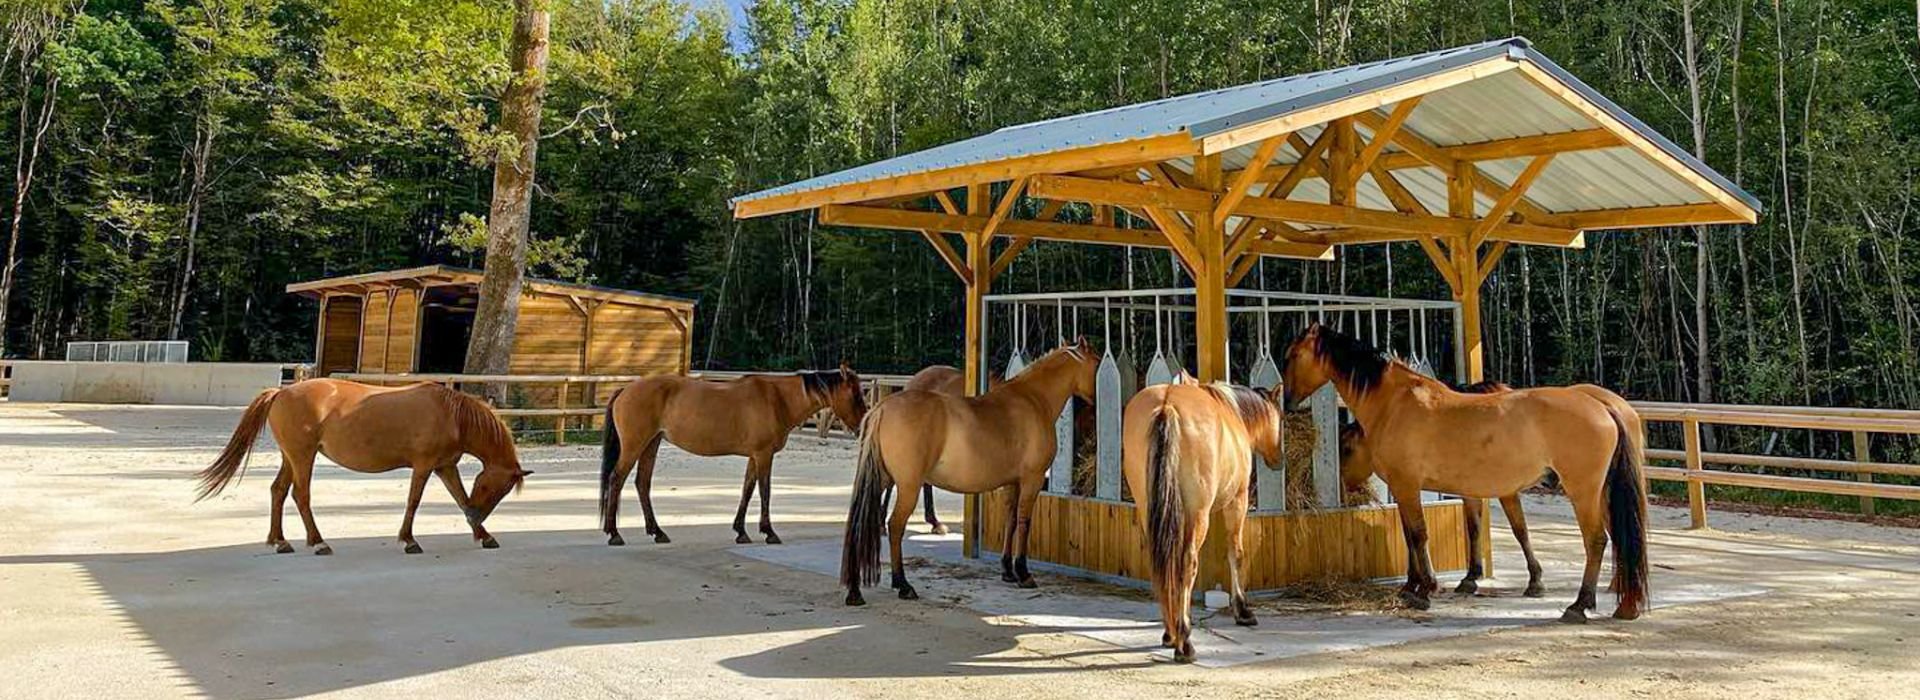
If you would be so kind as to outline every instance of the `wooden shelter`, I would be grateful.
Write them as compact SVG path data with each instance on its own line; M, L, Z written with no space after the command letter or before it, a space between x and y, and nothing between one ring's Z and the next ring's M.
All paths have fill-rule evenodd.
M387 374L461 373L482 273L472 269L435 265L288 284L286 291L320 300L321 308L316 333L315 376L344 372ZM686 373L690 363L694 301L683 298L531 278L524 283L510 374L621 374Z
M1170 248L1195 283L1196 374L1207 382L1227 376L1226 293L1264 256L1330 260L1340 246L1405 241L1419 244L1462 307L1462 362L1468 381L1483 378L1479 294L1482 284L1512 244L1582 248L1587 230L1755 222L1759 201L1536 51L1523 38L1512 38L1036 122L739 197L732 204L739 219L815 209L822 224L904 231L924 238L960 279L965 292L965 365L970 387L981 388L984 299L996 277L1035 239ZM968 499L968 551L977 554L981 499Z

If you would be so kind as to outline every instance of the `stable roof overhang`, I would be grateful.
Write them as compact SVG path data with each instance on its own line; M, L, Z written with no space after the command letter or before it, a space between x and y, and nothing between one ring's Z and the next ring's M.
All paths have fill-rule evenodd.
M285 292L319 299L327 295L363 295L382 290L399 288L414 289L449 286L478 287L483 278L483 272L477 269L443 265L430 265L419 267L343 276L290 284L285 287ZM695 305L695 300L680 297L528 277L522 284L526 292L681 311L691 310Z
M1315 258L1331 257L1331 245L1433 239L1579 246L1585 230L1702 224L1754 223L1759 201L1516 37L1031 123L750 194L731 200L735 217L742 219L820 207L822 223L927 232L990 233L1001 236L1166 246L1168 241L1154 229L1187 228L1210 212L1234 239L1241 230L1253 234L1236 252ZM947 190L1009 181L1026 197L1051 201L1034 220L959 211ZM1094 205L1094 225L1053 221L1065 201ZM1154 225L1152 230L1120 227L1108 206ZM1472 212L1464 211L1465 190L1449 194L1454 184L1471 190Z

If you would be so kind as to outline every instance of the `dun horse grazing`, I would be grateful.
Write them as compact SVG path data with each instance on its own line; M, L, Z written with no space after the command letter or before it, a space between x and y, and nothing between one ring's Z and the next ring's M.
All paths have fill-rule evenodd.
M481 525L510 491L517 491L530 471L521 469L510 431L482 400L436 384L417 384L401 387L377 387L343 380L312 379L281 389L268 389L252 401L219 458L198 474L201 500L219 493L242 472L262 425L269 425L281 453L281 467L271 489L271 516L267 544L283 554L294 551L282 532L282 511L290 489L307 533L306 543L319 556L333 553L316 526L311 509L311 481L316 453L354 471L376 474L410 466L412 476L405 516L398 537L408 555L422 552L412 533L414 516L429 475L438 475L468 520L474 539L490 550L499 544ZM471 454L483 463L469 500L456 465L462 454Z
M636 464L641 468L635 484L647 532L658 543L671 542L655 518L651 502L651 485L659 445L663 439L686 451L701 456L743 455L749 459L734 525L737 543L751 543L743 524L756 484L760 499L759 529L768 544L781 543L770 522L770 478L773 455L782 449L794 428L827 406L847 426L859 426L867 410L859 376L844 365L836 371L802 372L790 375L755 375L724 383L666 374L640 379L617 391L607 406L601 472L601 515L609 546L625 545L617 529L618 495Z
M1163 643L1174 648L1176 661L1189 662L1194 658L1190 612L1194 582L1199 569L1201 544L1206 540L1210 513L1220 513L1225 527L1231 598L1235 623L1248 626L1258 623L1245 598L1244 583L1247 563L1242 545L1242 527L1246 518L1251 458L1256 451L1269 465L1281 465L1280 412L1265 391L1219 383L1203 386L1184 381L1145 388L1127 404L1123 419L1123 473L1135 501L1138 522L1147 539L1152 565L1152 584L1164 623Z
M1340 441L1341 472L1344 487L1350 493L1364 491L1366 482L1377 471L1371 455L1365 444L1365 434L1358 424L1349 424L1341 430ZM1532 549L1520 498L1517 492L1498 498L1515 539L1521 547L1530 577L1524 595L1528 597L1541 597L1545 591L1541 581L1542 569ZM1480 554L1479 521L1483 500L1476 498L1463 498L1468 542L1468 571L1455 588L1456 593L1472 594L1478 590L1478 582L1484 573ZM1501 382L1486 381L1472 384L1452 387L1457 392L1467 394L1486 394L1512 391L1512 387Z
M1614 547L1613 589L1619 597L1615 618L1637 619L1647 601L1647 576L1645 501L1641 480L1642 448L1637 439L1638 417L1624 400L1598 387L1548 387L1489 394L1461 394L1342 333L1314 324L1289 347L1282 381L1288 407L1331 381L1361 425L1374 463L1398 505L1410 552L1408 581L1399 594L1410 606L1424 610L1436 585L1426 547L1426 531L1419 493L1423 488L1475 498L1496 498L1515 493L1537 480L1543 468L1556 471L1575 511L1587 554L1582 585L1575 601L1563 612L1562 621L1580 623L1595 606L1596 584L1610 534Z
M1071 396L1092 400L1098 361L1084 340L1056 349L1027 366L1022 373L979 397L963 397L921 390L901 391L872 410L862 428L860 452L844 540L841 581L848 588L847 605L864 605L860 586L878 585L881 528L885 527L890 540L892 584L901 599L915 599L919 596L905 578L901 552L902 537L923 483L958 493L979 494L1014 484L1019 495L1010 501L1007 536L1002 559L1003 579L1029 589L1035 586L1026 562L1026 543L1033 506L1056 450L1054 425ZM897 485L897 495L889 520L883 513L887 489Z

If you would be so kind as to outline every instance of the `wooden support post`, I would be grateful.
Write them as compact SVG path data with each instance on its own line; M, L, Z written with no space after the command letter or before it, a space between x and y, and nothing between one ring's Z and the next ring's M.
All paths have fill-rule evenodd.
M1701 448L1700 425L1698 420L1689 416L1682 421L1683 439L1686 467L1688 474L1687 491L1690 514L1690 529L1704 529L1708 527L1704 489L1704 483L1697 478L1703 471L1704 466Z
M1448 239L1453 274L1448 281L1452 284L1452 297L1459 303L1461 363L1467 375L1461 379L1469 384L1485 380L1480 297L1480 285L1482 278L1477 246L1468 235ZM1475 170L1471 162L1459 161L1448 178L1449 217L1471 220L1475 214L1474 185ZM1485 576L1493 576L1490 505L1482 499L1478 516L1478 528L1467 536L1479 539L1482 567Z
M555 415L555 424L556 428L555 439L555 445L565 445L568 420L565 414ZM571 381L562 381L557 403L557 408L564 410L568 408L570 391L572 386Z
M1871 457L1869 432L1855 430L1852 434L1853 449L1856 461L1865 463L1872 461ZM1860 501L1861 513L1867 516L1876 515L1877 508L1874 497L1862 496ZM1873 483L1873 472L1862 471L1857 474L1858 481L1865 483Z
M980 233L965 234L967 265L970 275L965 285L963 347L965 392L970 396L980 395L986 369L982 346L985 320L984 296L988 291L992 261L990 257L991 237ZM979 558L982 497L976 493L964 496L963 557ZM967 211L974 216L985 215L990 206L990 193L986 185L973 185L967 189Z

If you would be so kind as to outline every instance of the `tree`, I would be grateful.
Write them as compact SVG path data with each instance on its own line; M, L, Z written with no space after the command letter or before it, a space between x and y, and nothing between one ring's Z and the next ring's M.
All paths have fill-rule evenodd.
M472 374L506 374L509 370L528 255L535 165L546 77L550 15L547 0L515 0L516 13L508 53L513 73L501 102L500 141L495 160L492 202L489 212L485 267L464 368Z

